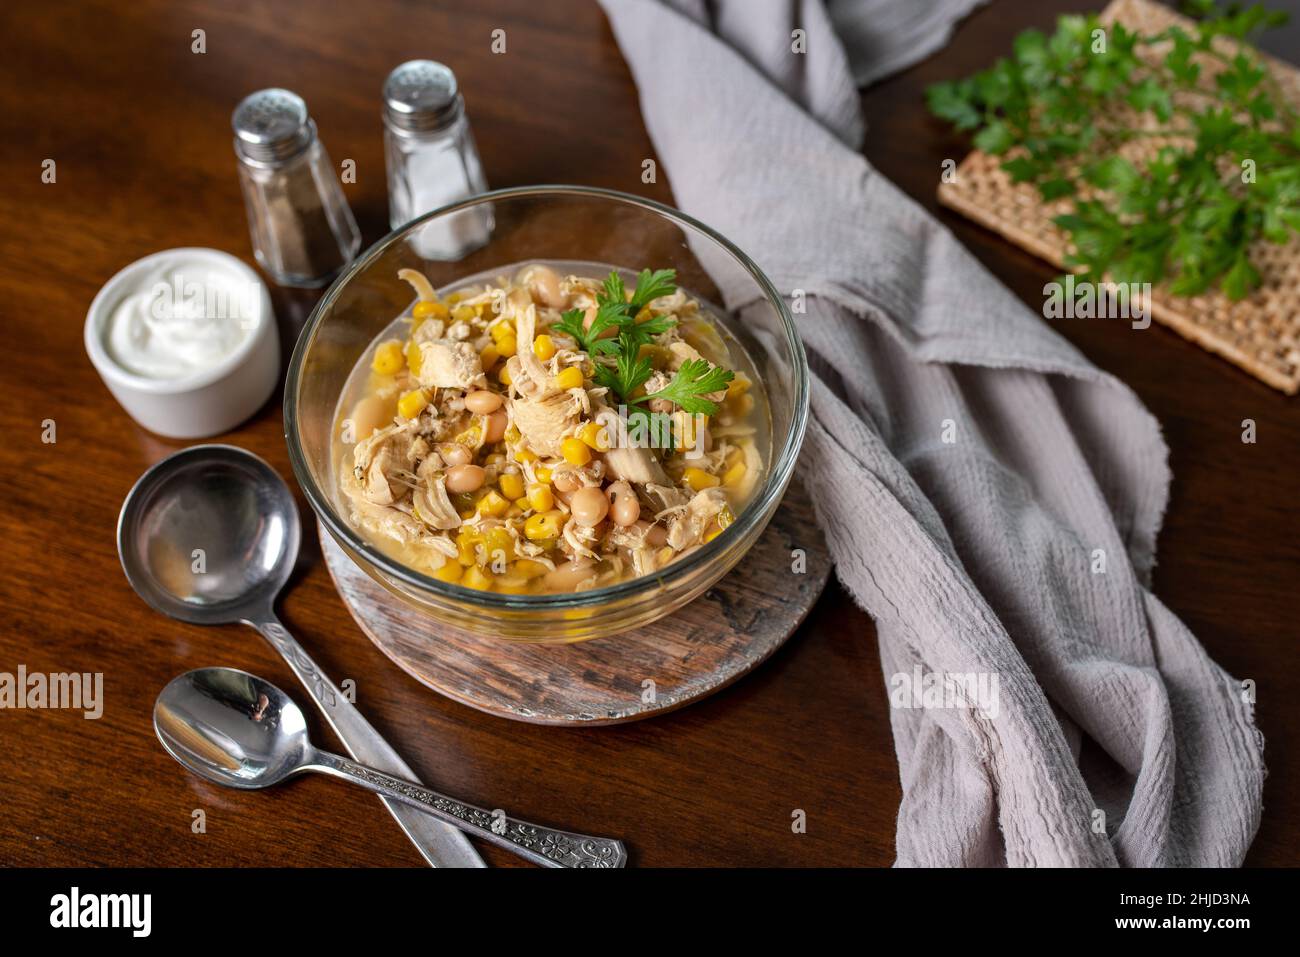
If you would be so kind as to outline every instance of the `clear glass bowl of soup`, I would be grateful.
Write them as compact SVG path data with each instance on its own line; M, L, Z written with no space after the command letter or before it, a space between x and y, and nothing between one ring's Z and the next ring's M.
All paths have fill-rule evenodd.
M496 191L435 211L390 234L355 261L321 298L302 332L289 364L284 403L286 437L294 474L323 527L362 570L416 612L428 615L430 638L437 636L438 623L501 639L563 644L616 634L661 618L697 597L735 566L767 526L790 480L806 426L809 387L806 357L785 302L759 268L740 250L712 229L669 207L624 193L577 186L536 186ZM603 279L612 270L626 277L630 288L640 270L674 269L677 286L699 305L699 314L719 332L732 367L751 381L752 407L747 407L760 470L720 532L648 574L610 576L577 591L472 587L439 578L427 562L358 524L339 477L348 469L357 439L350 428L349 412L372 386L375 350L384 342L408 336L417 295L398 270L414 270L426 277L442 301L452 304L536 264L561 274ZM467 224L474 229L473 249L456 261L437 259Z

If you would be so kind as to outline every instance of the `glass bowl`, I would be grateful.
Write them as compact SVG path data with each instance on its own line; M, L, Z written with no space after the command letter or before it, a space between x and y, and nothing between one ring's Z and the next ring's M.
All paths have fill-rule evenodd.
M777 508L791 476L805 430L809 390L806 357L785 302L759 268L733 244L708 227L664 205L620 192L574 186L538 186L494 191L429 213L387 236L361 256L331 286L312 312L290 360L284 398L286 437L293 470L314 512L338 544L367 574L416 611L430 615L430 637L437 635L437 623L503 639L558 643L586 640L635 628L669 614L701 594L743 558ZM721 535L651 575L577 593L514 595L481 591L439 581L386 555L351 526L337 488L333 452L338 441L337 406L347 378L373 338L411 305L411 287L396 276L400 268L420 269L439 290L475 275L532 261L600 263L628 268L675 268L679 284L709 304L749 353L767 394L771 415L771 438L767 474L741 513ZM427 257L445 254L447 236L463 236L480 245L455 261Z

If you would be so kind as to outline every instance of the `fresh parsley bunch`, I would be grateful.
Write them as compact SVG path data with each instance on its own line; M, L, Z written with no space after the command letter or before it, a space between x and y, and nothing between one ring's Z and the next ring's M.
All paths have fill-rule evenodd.
M619 395L626 404L642 404L654 399L667 399L690 413L715 414L718 406L703 396L725 389L735 375L702 359L685 361L664 389L636 398L631 395L653 375L652 359L641 355L641 348L675 325L674 319L655 315L637 323L636 316L653 300L672 294L676 289L675 271L670 269L653 271L646 269L639 273L634 291L628 295L624 282L616 270L610 273L597 294L597 311L589 327L584 326L584 309L567 310L551 328L572 338L591 357L612 356L615 364L595 363L594 381ZM601 337L612 328L618 331L614 337Z
M1175 295L1193 296L1217 284L1230 299L1241 299L1260 283L1260 275L1248 256L1250 244L1261 238L1284 244L1300 226L1300 126L1296 112L1245 40L1256 31L1285 22L1286 15L1255 6L1216 13L1212 0L1198 0L1195 11L1207 17L1192 32L1177 26L1145 36L1115 24L1103 29L1096 16L1062 16L1052 36L1031 29L1016 37L1013 55L966 79L936 84L926 91L931 111L963 130L972 130L977 148L1006 158L1002 166L1014 181L1034 183L1045 202L1071 196L1073 209L1053 221L1068 234L1075 250L1066 262L1087 274L1126 283L1154 283L1167 278ZM1175 138L1145 164L1136 164L1115 153L1120 146L1137 138ZM1133 129L1113 121L1127 107L1156 121ZM1228 54L1214 42L1221 36L1243 41L1239 52ZM1213 86L1204 83L1201 60L1216 63Z

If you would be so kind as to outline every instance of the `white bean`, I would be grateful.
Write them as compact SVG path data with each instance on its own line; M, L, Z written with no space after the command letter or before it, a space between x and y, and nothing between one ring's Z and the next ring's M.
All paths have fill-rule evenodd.
M568 296L562 291L560 278L556 272L548 267L541 265L533 265L526 270L527 284L533 297L544 305L557 309L562 308L568 303Z
M487 415L484 439L485 444L495 443L503 439L507 426L508 416L504 410L497 410Z
M485 483L485 471L481 466L470 464L460 464L449 469L446 474L445 486L447 491L453 493L464 493L476 491Z
M639 520L641 507L638 499L630 484L625 481L619 481L611 484L606 491L611 503L610 514L615 524L621 527L628 527L633 525Z
M464 399L464 406L473 413L484 414L492 413L501 407L503 401L501 396L495 393L483 390L468 392Z
M591 487L585 487L574 492L569 504L573 516L578 523L588 527L594 527L604 520L609 511L610 506L609 501L599 488Z
M352 441L360 442L369 437L372 433L388 424L395 412L393 403L377 395L370 395L358 401L354 407L349 421Z
M595 572L594 565L589 559L579 558L556 566L554 570L547 573L543 579L546 586L552 590L561 591L568 591L573 589L579 584L592 576Z

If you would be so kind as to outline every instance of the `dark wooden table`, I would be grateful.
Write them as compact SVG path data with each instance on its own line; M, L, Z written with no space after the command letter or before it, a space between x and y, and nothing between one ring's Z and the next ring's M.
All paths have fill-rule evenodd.
M97 722L70 711L0 711L4 759L0 863L24 865L417 865L420 859L372 796L319 778L255 796L224 791L190 778L156 744L149 719L156 691L179 671L210 664L238 665L293 689L288 670L251 630L197 628L158 617L132 593L115 558L114 525L122 498L143 469L180 446L137 428L99 382L81 346L85 309L100 284L121 266L156 249L185 245L221 247L252 261L227 126L233 104L256 87L288 86L306 97L335 163L354 158L359 174L347 193L368 243L387 231L378 92L387 70L404 59L430 55L458 72L491 185L576 181L673 200L669 183L641 184L641 159L654 154L638 114L636 91L602 14L594 4L368 2L315 4L166 2L57 4L11 0L0 14L0 183L0 352L3 356L0 528L0 670L104 672L106 707ZM885 865L891 863L899 784L872 624L834 584L804 626L766 666L731 689L685 710L644 723L587 730L532 727L482 715L425 691L368 644L341 604L316 553L283 602L282 617L336 680L355 679L360 707L428 782L469 800L542 821L627 837L635 865ZM1176 475L1156 572L1158 591L1232 674L1258 682L1258 719L1268 742L1267 810L1249 861L1274 865L1300 861L1300 785L1293 763L1300 741L1294 617L1297 571L1294 506L1300 463L1298 406L1172 334L1083 321L1058 327L1094 361L1129 382L1163 423ZM941 55L865 93L869 159L931 210L942 159L962 157L965 147L921 111L924 84L974 70L1008 49L1014 33L1088 1L999 2L971 18ZM937 211L985 263L1032 305L1052 270L951 213ZM224 440L246 446L289 475L278 399ZM275 292L283 336L292 337L315 297ZM1277 53L1300 49L1295 26L1272 42ZM1241 419L1258 422L1258 444L1240 443ZM490 32L507 30L507 54L491 53ZM57 160L57 183L40 182L44 159ZM206 54L191 53L192 30L206 30ZM794 810L807 812L807 834L791 833ZM193 810L205 810L206 834L191 833ZM46 419L57 422L57 443L41 442ZM483 850L491 865L514 863L505 853Z

